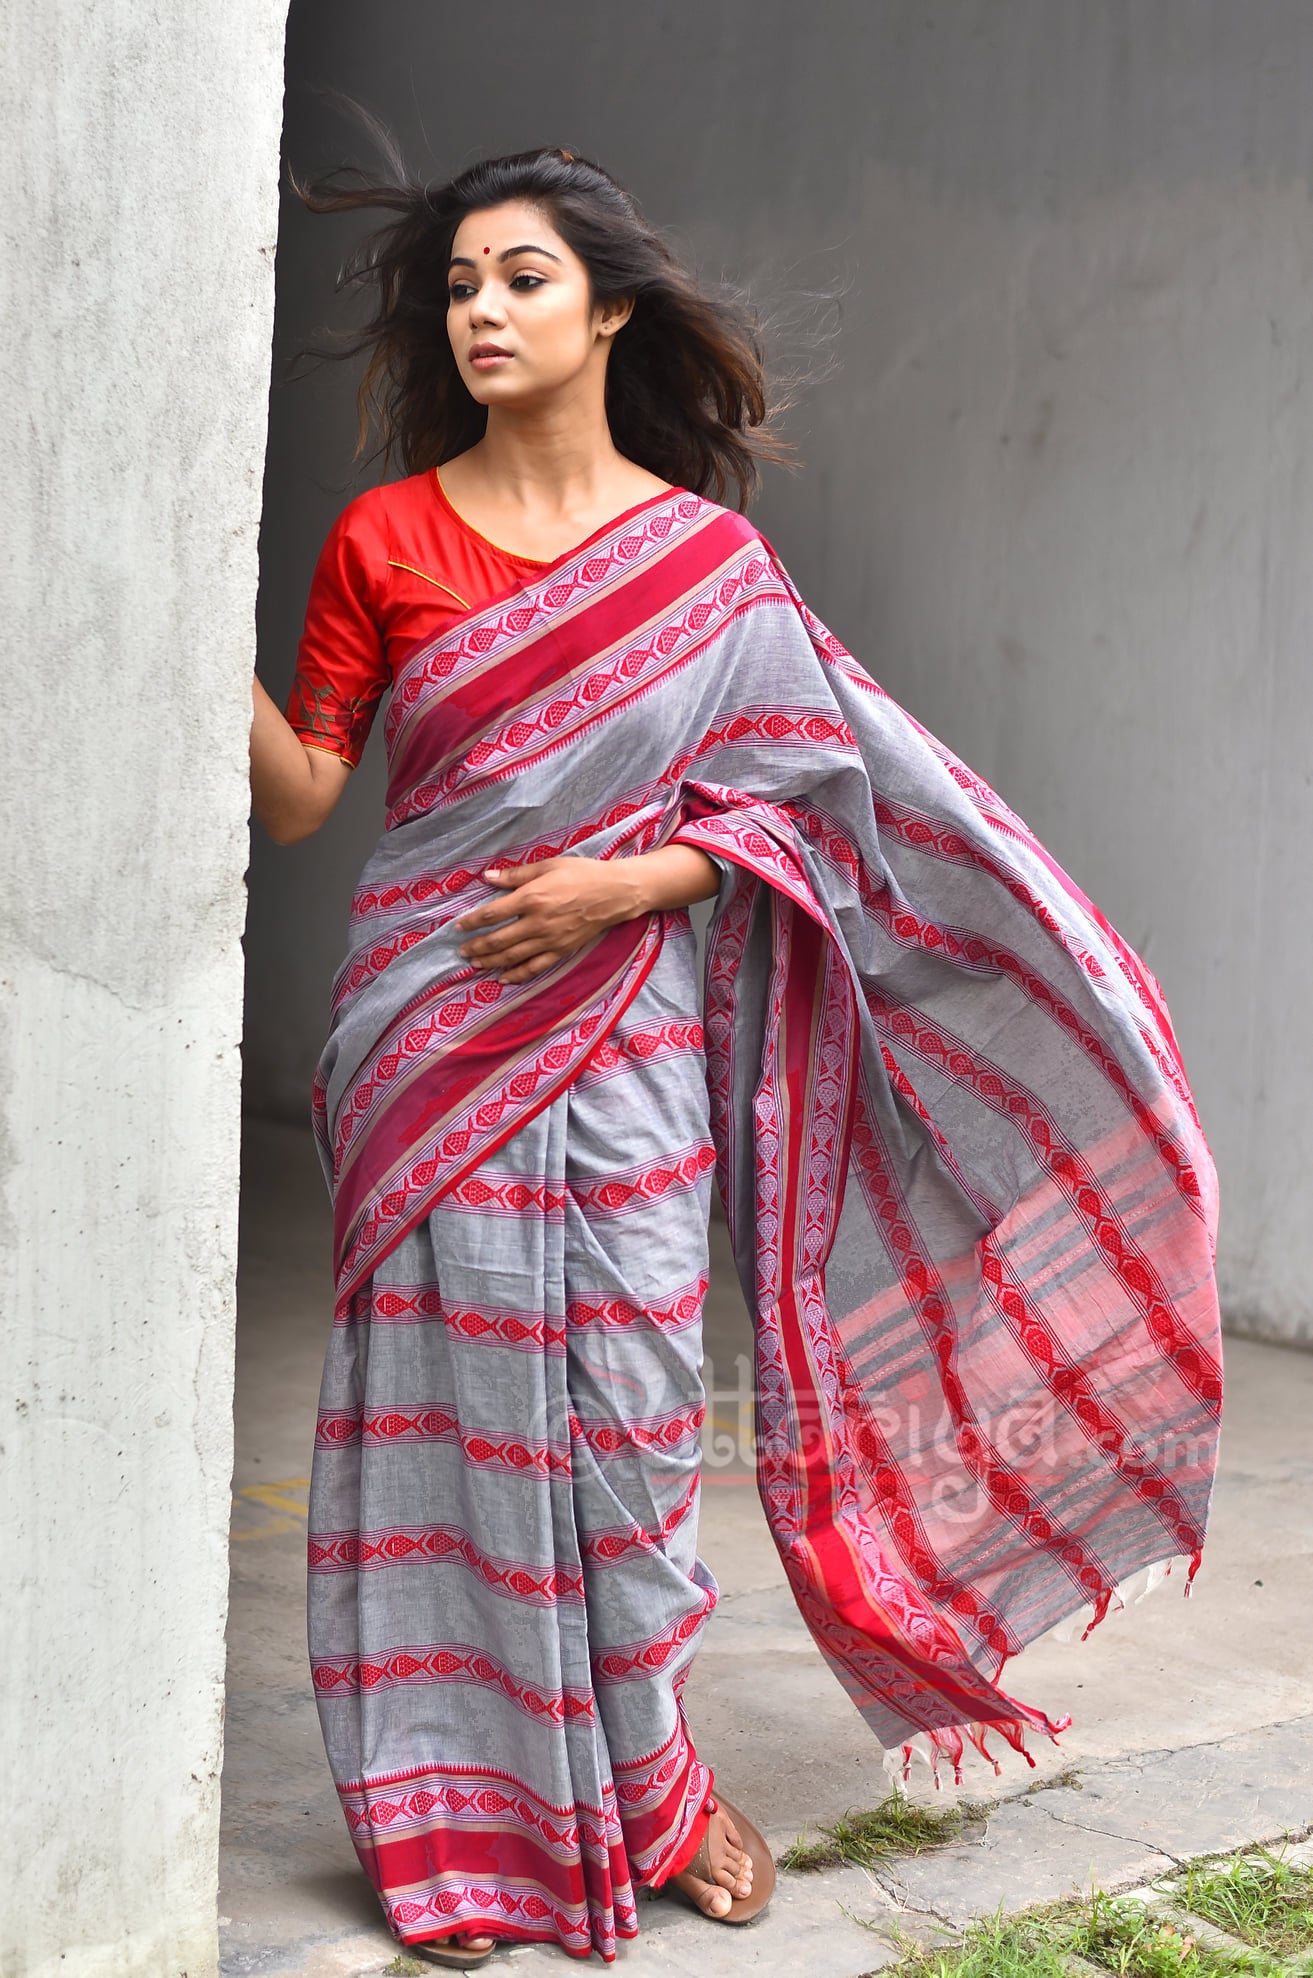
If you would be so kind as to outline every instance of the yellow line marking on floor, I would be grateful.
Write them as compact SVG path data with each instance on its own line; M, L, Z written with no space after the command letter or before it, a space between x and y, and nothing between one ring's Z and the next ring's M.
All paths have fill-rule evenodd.
M249 1506L252 1510L275 1515L262 1517L259 1523L250 1529L234 1529L231 1534L233 1540L244 1540L281 1534L304 1529L308 1518L308 1508L305 1502L290 1493L309 1491L309 1478L294 1478L249 1485L236 1490L232 1499L234 1512Z

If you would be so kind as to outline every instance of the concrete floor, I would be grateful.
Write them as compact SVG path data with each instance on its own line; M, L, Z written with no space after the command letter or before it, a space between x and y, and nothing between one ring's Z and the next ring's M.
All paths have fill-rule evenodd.
M396 1950L356 1864L325 1765L306 1668L303 1622L305 1503L319 1376L331 1308L328 1205L308 1131L258 1124L249 1129L244 1177L221 1909L224 1975L363 1978L382 1971ZM1060 1750L1037 1751L1038 1776L1009 1761L1004 1779L971 1778L972 1795L1006 1797L1074 1765L1109 1795L1159 1769L1172 1802L1208 1795L1236 1769L1270 1777L1287 1764L1286 1796L1228 1814L1234 1846L1297 1823L1313 1688L1309 1637L1313 1600L1313 1354L1233 1340L1222 1466L1208 1554L1188 1603L1168 1584L1140 1606L1113 1617L1084 1645L1037 1644L1008 1671L1013 1692L1075 1720ZM685 1693L696 1736L726 1793L753 1815L776 1851L803 1829L884 1797L883 1756L819 1657L789 1594L744 1458L750 1414L750 1327L726 1253L724 1226L712 1223L716 1266L706 1320L706 1379L713 1398L705 1438L700 1550L720 1582L721 1598ZM643 1936L618 1957L631 1978L690 1972L801 1972L848 1978L888 1961L877 1940L842 1912L888 1913L890 1895L855 1869L833 1877L784 1877L772 1910L746 1932L711 1925L674 1902L643 1905ZM999 1812L994 1851L1002 1880L972 1882L982 1910L1051 1885L1052 1873L1003 1838L1018 1824L1029 1834L1028 1801ZM529 1945L492 1963L527 1978L569 1968L561 1952ZM1066 1830L1060 1875L1077 1888L1105 1869ZM929 1857L917 1869L928 1892L952 1877ZM1173 1768L1172 1755L1205 1749L1208 1764ZM1065 1794L1043 1795L1057 1831ZM1008 1862L1025 1866L1025 1887L1012 1891ZM929 1893L915 1907L934 1913Z

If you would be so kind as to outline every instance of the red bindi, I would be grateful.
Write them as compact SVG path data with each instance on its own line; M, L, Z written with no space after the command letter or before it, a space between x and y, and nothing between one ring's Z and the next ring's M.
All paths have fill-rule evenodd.
M483 249L484 255L490 253L490 247L486 245Z

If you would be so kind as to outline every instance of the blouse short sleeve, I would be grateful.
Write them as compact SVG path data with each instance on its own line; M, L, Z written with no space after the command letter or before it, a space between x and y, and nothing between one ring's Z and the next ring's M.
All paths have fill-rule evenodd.
M324 544L313 575L293 682L286 708L287 721L303 743L336 755L353 767L358 763L379 702L390 681L390 671L375 606L378 558L359 502L350 504L336 520Z

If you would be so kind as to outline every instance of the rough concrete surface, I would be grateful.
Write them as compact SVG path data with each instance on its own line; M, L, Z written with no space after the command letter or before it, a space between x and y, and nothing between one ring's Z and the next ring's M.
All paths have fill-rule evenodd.
M1313 1550L1307 1511L1313 1468L1306 1426L1313 1403L1313 1356L1256 1342L1232 1341L1223 1461L1207 1558L1188 1603L1168 1584L1078 1645L1036 1644L1008 1672L1013 1693L1076 1717L1060 1748L1037 1750L1034 1774L1009 1755L1001 1779L979 1768L963 1795L1004 1802L951 1849L892 1864L877 1877L851 1867L820 1876L782 1874L776 1901L754 1925L731 1931L668 1899L640 1904L640 1939L621 1948L617 1965L638 1978L747 1973L853 1978L891 1960L894 1930L921 1937L995 1908L1149 1880L1180 1856L1262 1840L1313 1824L1313 1672L1307 1653ZM319 1376L331 1309L328 1206L309 1134L297 1128L248 1124L239 1327L236 1486L221 1896L224 1978L374 1978L396 1952L348 1842L322 1752L304 1650L304 1502ZM700 1548L722 1590L685 1695L695 1734L724 1791L757 1821L777 1854L804 1830L881 1799L888 1789L882 1754L821 1660L792 1602L752 1484L741 1414L748 1323L725 1252L724 1228L713 1222L714 1270L705 1337L711 1406L705 1436ZM538 1978L569 1968L555 1948L521 1946L492 1964ZM1081 1789L1052 1783L1074 1765Z
M270 337L284 8L274 0L178 8L129 0L44 0L5 8L0 26L0 376L5 415L3 586L6 727L0 884L4 1350L0 1740L7 1764L0 1802L0 1972L7 1978L205 1978L216 1969L215 1893L228 1518L247 752Z

